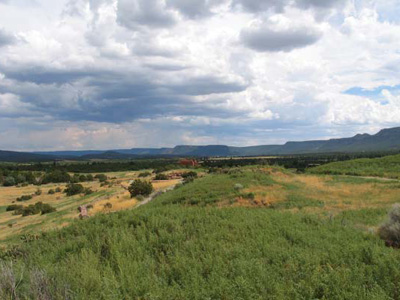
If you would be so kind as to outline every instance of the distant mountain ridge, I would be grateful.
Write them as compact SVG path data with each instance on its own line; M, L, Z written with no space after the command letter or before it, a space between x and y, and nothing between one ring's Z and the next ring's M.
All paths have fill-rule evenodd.
M374 135L366 134L358 134L350 138L343 138L335 139L294 142L290 141L282 145L267 145L244 147L232 147L224 145L210 145L204 146L180 145L173 148L141 148L109 150L67 151L43 152L28 153L8 151L0 151L0 161L46 161L54 159L126 159L138 157L150 157L154 156L173 157L181 157L185 156L198 157L227 156L252 156L275 155L309 154L316 153L340 153L363 152L390 151L400 151L400 127L384 129Z

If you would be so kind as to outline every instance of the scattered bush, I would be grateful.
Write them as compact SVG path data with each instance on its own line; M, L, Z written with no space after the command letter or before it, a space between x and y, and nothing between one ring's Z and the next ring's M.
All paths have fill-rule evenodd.
M66 196L71 196L83 193L85 191L84 187L80 184L71 183L67 185L67 187L64 192L68 195Z
M153 190L153 187L151 183L146 181L142 181L138 179L137 179L130 185L128 189L131 195L131 198L138 196L138 195L147 196L151 194Z
M13 211L18 210L23 208L23 206L21 205L11 205L7 207L6 210L7 211Z
M104 174L98 174L93 177L99 180L99 182L105 182L107 180L107 176Z
M182 174L182 177L185 178L189 178L189 177L193 178L197 178L198 176L197 172L191 171L187 172L186 172Z
M57 187L55 190L56 193L61 193L62 191L60 187Z
M380 227L378 232L381 239L385 240L386 245L389 246L393 247L400 248L400 204L396 204L389 213L388 218L389 216L389 220L384 224Z
M20 202L27 201L32 199L32 195L24 195L16 199L19 203Z
M66 171L60 170L53 170L55 171L48 172L45 174L41 181L42 184L55 183L63 183L70 182L71 178L71 177Z
M85 188L84 191L84 195L86 196L94 193L92 189L89 188Z
M16 185L16 179L15 181L14 177L9 176L5 178L3 184L3 185L7 187L8 186L12 186Z
M162 173L160 173L155 176L155 180L167 180L169 179L167 175Z
M42 204L40 208L42 216L44 214L46 214L51 213L56 211L56 208L55 208L48 204Z
M38 196L42 194L42 190L40 189L38 189L35 191L35 195Z
M43 202L37 202L37 203L30 205L26 207L19 207L18 209L14 210L14 214L17 215L22 215L23 217L33 215L40 214L38 213L45 214L57 211L56 210L55 208L48 204L44 204Z
M54 189L50 189L48 192L49 195L51 195L55 194L55 190Z
M151 173L149 172L143 172L139 174L138 177L142 178L146 177L151 176Z
M108 202L109 203L104 204L104 208L107 209L111 209L112 208L112 204Z

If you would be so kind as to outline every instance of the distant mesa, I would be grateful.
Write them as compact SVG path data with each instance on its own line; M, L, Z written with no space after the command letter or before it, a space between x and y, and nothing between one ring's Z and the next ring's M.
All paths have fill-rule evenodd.
M153 157L215 157L240 156L292 155L297 154L330 153L374 152L400 151L400 127L384 129L374 135L364 134L358 134L350 138L345 138L325 140L305 141L296 142L290 141L283 145L266 145L246 147L232 147L224 145L210 145L206 146L184 145L180 145L173 148L140 148L108 150L68 151L40 152L28 153L24 152L0 151L0 161L17 162L46 161L51 161L57 159L78 159L82 160L99 159L127 159Z

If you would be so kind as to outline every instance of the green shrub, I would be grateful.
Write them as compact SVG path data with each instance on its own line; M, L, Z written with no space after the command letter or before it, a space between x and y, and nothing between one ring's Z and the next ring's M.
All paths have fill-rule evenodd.
M12 186L16 185L16 181L14 177L9 176L5 178L3 184L5 186Z
M71 177L66 171L60 170L53 170L55 171L48 172L45 174L41 181L42 184L55 183L65 183L70 182L71 178Z
M99 182L105 182L107 180L107 176L104 174L98 174L93 177L99 180Z
M169 179L167 175L162 173L160 173L155 176L155 180L167 180Z
M47 214L56 211L56 209L50 205L42 202L38 202L25 207L18 207L18 208L14 210L14 214L18 215L22 215L23 217L33 215L39 214L39 213L43 214Z
M19 203L20 202L27 201L32 199L32 195L24 195L16 199Z
M129 187L129 189L128 189L131 195L131 198L138 196L138 195L147 196L151 194L153 190L153 187L151 183L146 181L142 181L138 179L137 178Z
M71 184L68 184L64 192L68 195L66 196L71 196L83 193L85 189L84 188L81 184L69 183Z
M385 240L386 244L389 246L400 248L400 204L396 204L389 213L388 216L388 221L381 226L378 231L378 233L381 238L381 239Z
M108 202L109 203L104 204L104 208L107 209L111 209L112 208L112 204Z
M85 196L89 195L94 193L92 189L90 188L85 188L83 193L84 193Z
M193 178L197 178L198 176L197 172L191 171L187 172L186 172L182 174L182 178L189 178L189 177Z
M52 206L48 204L42 204L40 208L42 216L44 214L46 214L51 213L57 211L55 210L57 209Z
M18 210L23 208L23 206L21 205L11 205L7 207L6 210L7 211L13 211Z
M139 174L138 177L142 178L151 176L151 173L149 172L143 172Z
M62 191L63 190L59 187L58 186L55 190L56 193L61 193Z
M35 191L35 195L38 196L42 194L42 190L40 189L38 189Z
M50 189L48 192L49 195L51 195L55 194L55 190L54 189Z

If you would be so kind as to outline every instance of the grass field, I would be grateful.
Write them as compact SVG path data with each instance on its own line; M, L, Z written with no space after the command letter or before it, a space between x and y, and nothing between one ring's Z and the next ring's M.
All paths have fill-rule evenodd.
M394 202L399 202L399 182L339 176L299 175L278 168L250 167L231 170L226 174L211 174L160 196L150 203L135 210L126 210L111 214L101 214L84 221L75 220L70 226L44 234L38 239L26 242L3 252L3 272L12 272L16 278L23 278L15 292L22 298L33 299L48 293L54 299L178 299L399 299L400 251L386 247L374 231L385 219L388 210Z
M328 164L309 169L308 172L314 174L348 175L361 176L383 177L387 178L400 179L400 155L393 155L391 156L386 156L381 158L363 159L358 159L354 160L330 163Z
M137 177L140 172L117 172L113 173L107 173L111 185L102 187L98 181L81 183L86 187L90 188L95 192L87 196L79 195L68 197L63 193L47 194L50 189L54 190L59 187L64 190L66 184L48 184L37 187L32 185L24 187L0 187L0 246L17 240L18 235L25 234L36 234L47 230L64 227L79 216L78 206L92 204L94 208L89 210L89 215L92 216L99 213L106 213L129 209L137 205L137 200L131 198L127 189L129 182ZM36 215L23 217L20 215L13 215L13 212L6 212L7 206L14 204L26 206L40 201L50 204L58 210L54 213L43 215L38 214ZM164 182L155 182L153 187L157 190L162 190L177 184L178 180L169 180ZM35 196L30 200L22 202L18 202L15 200L23 195L33 195L39 188L42 191L42 195ZM112 204L111 209L104 205L108 203Z

